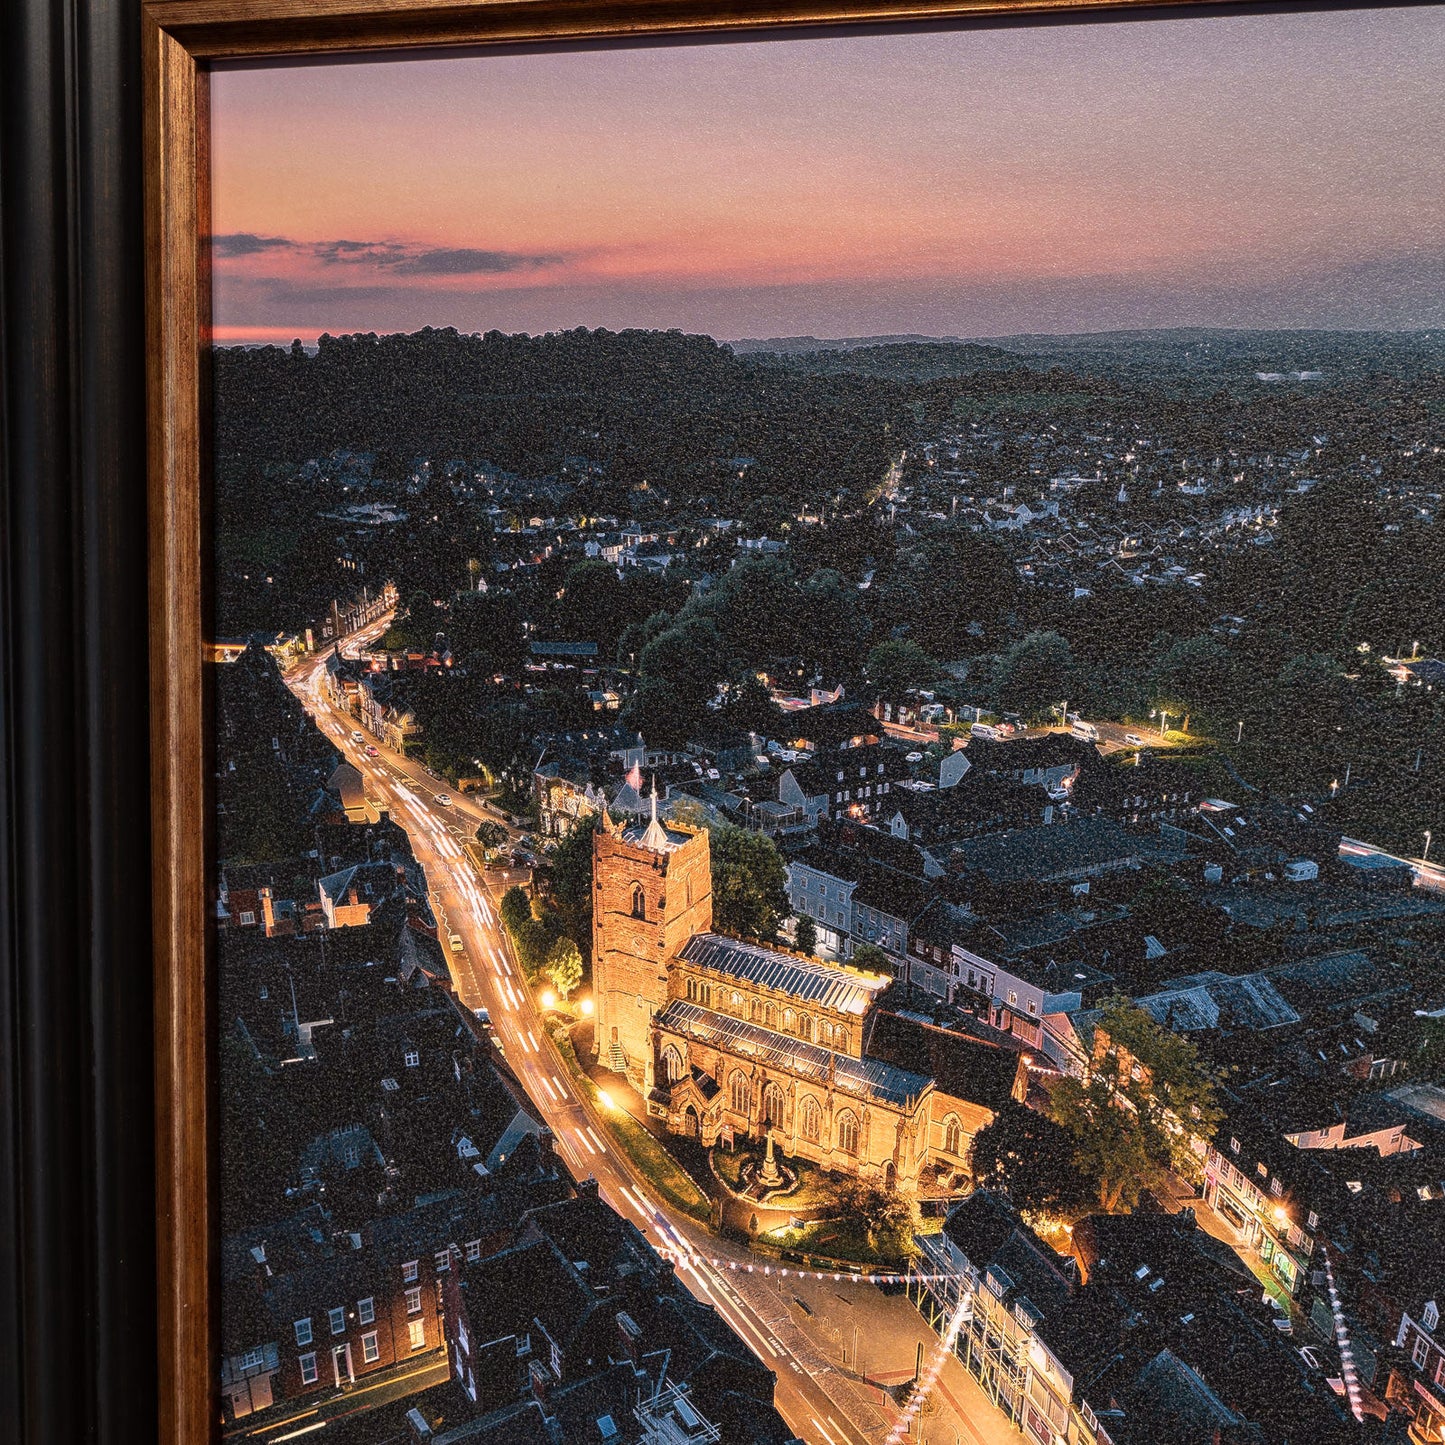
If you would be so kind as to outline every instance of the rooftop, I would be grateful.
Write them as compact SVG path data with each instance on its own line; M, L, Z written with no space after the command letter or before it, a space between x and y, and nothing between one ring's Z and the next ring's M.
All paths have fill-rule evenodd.
M880 1060L856 1059L681 1000L672 1000L657 1019L660 1028L677 1032L735 1053L754 1056L804 1078L832 1082L840 1092L897 1105L906 1105L920 1098L933 1084L928 1078Z
M818 961L791 956L757 945L708 932L692 936L679 952L679 959L768 989L772 989L817 1006L857 1016L864 1014L880 991L888 985L886 979Z

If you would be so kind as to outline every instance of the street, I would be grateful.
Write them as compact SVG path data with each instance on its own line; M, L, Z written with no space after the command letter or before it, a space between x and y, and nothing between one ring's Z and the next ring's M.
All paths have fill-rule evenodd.
M676 1260L679 1275L696 1297L712 1306L777 1376L776 1405L793 1430L810 1445L876 1445L891 1426L893 1408L864 1410L868 1394L836 1372L837 1355L818 1345L780 1309L771 1280L745 1249L715 1238L658 1202L626 1157L612 1147L605 1126L593 1114L555 1050L498 920L498 898L512 880L491 870L480 875L460 844L485 814L476 803L454 797L450 807L438 805L436 795L450 790L420 767L372 741L379 755L372 759L351 737L355 721L333 706L324 686L325 653L304 660L286 674L286 681L337 747L366 777L369 791L407 832L416 857L426 873L441 934L457 933L466 951L447 955L458 997L469 1009L486 1008L507 1062L556 1138L557 1147L577 1178L595 1177L605 1202L638 1227L654 1246ZM386 617L343 641L350 653L385 630ZM974 1387L979 1419L1004 1424ZM966 1436L993 1445L1019 1438L1011 1429L1008 1433ZM928 1333L918 1313L905 1304L915 1332ZM851 1284L860 1299L877 1293L868 1285ZM905 1347L910 1375L914 1344Z

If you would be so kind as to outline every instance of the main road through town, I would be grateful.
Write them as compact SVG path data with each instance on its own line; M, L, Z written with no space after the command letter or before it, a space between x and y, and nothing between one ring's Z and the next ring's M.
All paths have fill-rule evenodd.
M817 1352L796 1349L745 1300L727 1265L753 1262L746 1252L701 1231L691 1220L670 1211L650 1193L646 1183L617 1152L556 1053L499 923L494 888L508 879L479 873L462 845L484 813L473 800L455 797L419 764L371 742L353 742L354 720L327 696L324 652L301 660L286 673L287 682L319 726L366 779L367 790L405 830L428 880L441 934L456 933L463 941L465 953L447 952L458 997L470 1009L485 1008L508 1063L554 1135L559 1148L578 1177L594 1176L606 1203L637 1226L654 1246L676 1258L679 1276L699 1299L711 1304L777 1377L776 1404L792 1430L810 1445L877 1445L879 1433L861 1429L824 1385L841 1381ZM342 640L343 651L352 654L384 632L388 616ZM871 1294L862 1284L849 1287Z

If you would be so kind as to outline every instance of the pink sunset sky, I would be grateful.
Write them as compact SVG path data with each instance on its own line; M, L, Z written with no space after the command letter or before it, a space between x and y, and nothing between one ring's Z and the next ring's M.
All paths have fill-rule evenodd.
M314 340L317 334L444 327L536 332L576 326L678 327L723 338L904 333L979 336L1151 326L1419 327L1445 325L1445 11L1419 8L796 38L218 70L213 79L215 322L219 342Z

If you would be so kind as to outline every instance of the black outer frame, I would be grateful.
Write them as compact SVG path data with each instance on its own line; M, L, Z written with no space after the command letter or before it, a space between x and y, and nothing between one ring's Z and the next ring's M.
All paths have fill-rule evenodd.
M5 490L0 523L0 742L0 951L0 1439L20 1445L138 1442L156 1439L154 1148L147 616L140 24L136 0L3 0L0 11L0 439Z

